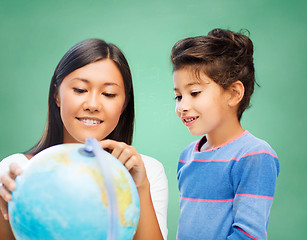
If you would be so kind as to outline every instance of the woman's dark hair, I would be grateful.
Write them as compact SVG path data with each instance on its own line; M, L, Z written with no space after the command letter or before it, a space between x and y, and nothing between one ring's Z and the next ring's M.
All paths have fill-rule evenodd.
M238 80L242 82L245 90L244 95L240 103L237 114L239 120L240 120L245 109L249 107L251 96L254 90L255 79L253 57L253 44L249 37L248 37L241 32L237 33L228 30L218 29L214 29L205 36L191 37L179 41L173 46L171 54L171 59L173 66L173 71L188 67L199 77L199 73L203 72L214 81L225 89Z
M34 155L48 147L63 143L63 123L60 114L60 110L56 103L55 97L62 82L65 77L74 71L86 65L104 59L110 59L115 63L120 71L123 78L125 89L125 109L121 115L116 128L105 138L124 142L130 145L132 141L134 122L134 97L131 72L127 60L119 48L112 44L109 44L102 40L98 39L88 39L77 44L70 49L68 51L59 62L56 68L50 84L48 104L48 112L47 121L44 133L36 145L24 154Z

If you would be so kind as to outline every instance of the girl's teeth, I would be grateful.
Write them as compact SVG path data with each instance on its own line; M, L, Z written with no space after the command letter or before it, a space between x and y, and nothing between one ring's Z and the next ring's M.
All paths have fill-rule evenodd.
M189 122L195 120L197 118L192 118L188 119L185 119L185 122Z

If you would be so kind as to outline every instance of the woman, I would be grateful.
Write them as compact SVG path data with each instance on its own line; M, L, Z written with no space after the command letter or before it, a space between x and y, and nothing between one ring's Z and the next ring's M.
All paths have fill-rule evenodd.
M140 219L134 239L166 239L167 234L166 219L168 196L168 189L166 176L162 164L152 158L138 154L135 148L130 145L132 141L134 116L134 99L131 72L128 64L122 52L114 45L98 39L90 39L77 44L68 51L61 60L56 68L50 84L48 107L48 117L44 134L35 146L23 154L15 154L8 157L0 163L0 180L3 185L0 189L1 208L4 218L0 220L0 228L7 239L13 238L8 224L7 203L11 198L10 192L15 188L15 179L22 171L22 167L37 153L53 145L65 143L84 143L86 138L91 137L98 140L103 148L107 149L127 167L131 174L137 187L140 199Z

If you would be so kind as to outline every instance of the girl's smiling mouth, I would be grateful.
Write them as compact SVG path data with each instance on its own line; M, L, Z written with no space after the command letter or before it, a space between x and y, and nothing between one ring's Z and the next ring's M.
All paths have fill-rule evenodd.
M186 117L182 118L183 123L187 126L191 126L199 117L198 116L196 117Z

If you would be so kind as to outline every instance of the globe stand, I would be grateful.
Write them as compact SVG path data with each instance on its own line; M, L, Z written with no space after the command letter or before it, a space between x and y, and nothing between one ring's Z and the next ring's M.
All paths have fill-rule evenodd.
M116 239L117 229L117 220L118 222L117 215L118 211L117 206L117 199L115 189L115 185L113 181L113 178L110 171L108 171L109 167L109 161L111 161L110 156L106 151L104 151L97 140L93 138L87 138L86 140L85 147L79 150L79 152L84 155L96 157L98 160L101 170L105 182L108 202L108 229L107 240L112 240Z

